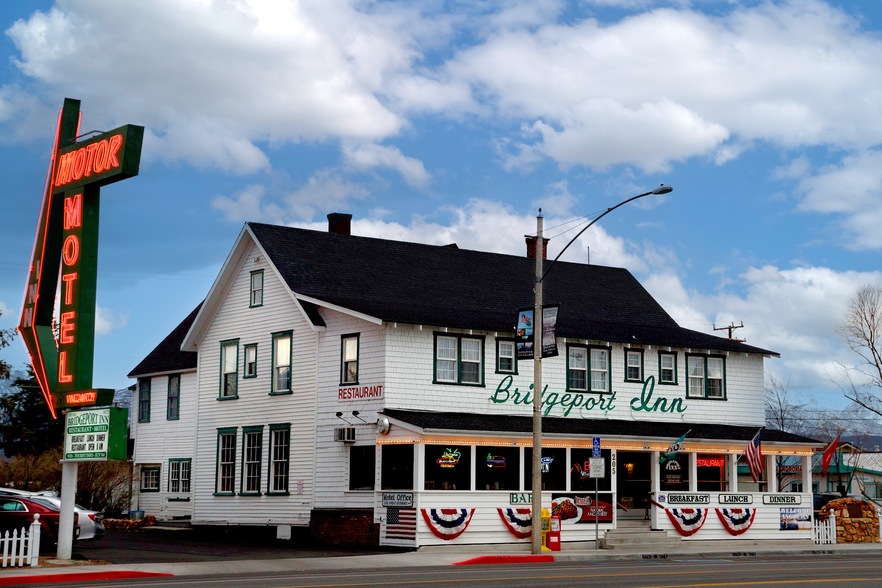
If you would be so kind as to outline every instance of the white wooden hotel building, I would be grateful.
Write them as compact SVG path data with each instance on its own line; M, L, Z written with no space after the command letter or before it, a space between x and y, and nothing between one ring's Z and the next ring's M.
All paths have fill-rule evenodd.
M284 536L292 526L309 526L314 537L325 542L417 546L452 543L523 543L530 487L532 361L516 360L513 339L517 308L532 305L534 259L519 257L349 235L350 215L331 214L328 233L247 222L205 300L129 375L139 379L134 399L135 461L140 480L137 506L161 519L190 517L194 525L248 525L277 527ZM646 529L676 531L689 540L810 538L811 493L779 493L775 487L774 455L801 456L806 476L817 441L764 429L762 447L768 464L760 484L738 476L738 458L764 422L764 359L776 353L679 327L626 269L559 262L545 280L545 300L560 304L557 335L559 356L543 360L544 398L543 501L564 518L563 541L594 540L593 508L601 521L601 535L628 520L646 521ZM597 505L586 465L598 436L607 465ZM659 455L688 431L676 460L660 465Z

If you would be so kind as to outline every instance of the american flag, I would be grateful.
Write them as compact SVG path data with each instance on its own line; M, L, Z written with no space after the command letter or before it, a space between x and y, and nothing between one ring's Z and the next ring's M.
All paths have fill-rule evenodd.
M762 429L760 429L750 442L745 452L745 456L754 482L758 481L764 469L762 452L761 447L761 437Z
M386 538L391 539L416 540L416 532L417 512L415 508L387 508L386 513Z

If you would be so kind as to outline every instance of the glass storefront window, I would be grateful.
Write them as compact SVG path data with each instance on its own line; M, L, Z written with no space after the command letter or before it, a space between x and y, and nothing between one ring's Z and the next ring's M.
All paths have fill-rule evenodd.
M546 448L542 447L542 489L562 491L566 489L566 477L568 466L566 459L566 448ZM532 447L528 447L524 449L524 489L528 491L532 490Z
M569 469L571 480L571 491L593 491L595 487L595 480L589 477L589 460L592 455L592 449L588 448L574 448L570 450L571 457L571 461ZM611 490L611 450L601 449L601 456L605 461L605 477L597 479L599 492Z
M520 448L514 447L478 446L476 450L476 490L504 490L515 491L519 490Z
M726 456L718 454L698 454L697 459L697 487L698 491L724 492L728 490L726 467Z
M659 488L663 491L689 491L689 462L690 454L683 453L679 453L672 459L660 465L661 483Z
M381 483L382 489L413 490L414 444L401 444L399 445L386 445L382 446L381 471Z
M429 490L471 490L471 447L467 445L425 445L425 480L424 489Z

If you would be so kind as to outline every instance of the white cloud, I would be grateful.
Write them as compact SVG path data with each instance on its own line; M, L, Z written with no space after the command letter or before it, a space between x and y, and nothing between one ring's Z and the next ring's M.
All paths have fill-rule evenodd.
M380 145L373 143L361 143L359 144L344 144L342 149L344 163L348 168L365 171L378 167L386 167L398 171L409 185L416 188L423 188L427 186L431 177L420 160L403 155L397 147Z
M804 177L810 172L811 164L810 160L804 154L791 161L788 165L776 168L773 172L773 177L777 179L796 179Z
M96 335L106 335L115 329L121 329L125 327L130 316L129 311L118 312L96 304L95 329Z
M577 164L600 168L620 163L632 163L646 170L663 170L671 162L701 154L714 155L720 165L750 147L754 141L768 141L787 147L824 144L848 148L874 145L882 141L882 124L873 101L864 98L882 93L882 63L878 59L882 41L874 34L860 30L860 23L837 8L816 0L736 6L721 16L703 14L697 10L660 8L607 24L590 19L566 25L550 21L534 29L501 28L488 36L487 41L459 52L445 67L448 77L469 82L476 93L501 116L530 121L538 140L517 145L505 163L509 168L533 162L540 153L566 165Z
M7 321L5 320L10 320L13 318L11 309L8 307L4 301L0 300L0 320Z
M417 43L407 26L415 22L414 9L386 10L346 1L280 2L269 0L158 0L151 2L118 0L109 4L96 0L67 0L47 11L16 22L6 32L21 53L15 63L23 73L51 87L60 88L83 99L89 124L101 129L132 121L147 125L162 141L145 149L154 157L182 159L200 167L210 165L239 174L267 167L266 159L253 144L257 141L285 142L336 137L375 140L395 135L407 121L382 104L378 96L384 86L410 70L412 61L420 57Z
M267 197L268 189L262 185L251 185L231 196L218 195L212 201L211 206L222 213L226 221L238 223L249 221L277 223L286 223L298 220L310 220L319 212L345 208L352 199L361 200L370 196L370 192L361 184L349 182L332 170L322 170L309 178L306 183L296 190L282 192L271 199Z
M819 170L816 175L804 178L799 182L798 191L804 195L799 205L799 210L839 215L841 219L840 224L850 247L854 249L876 249L882 247L882 232L878 231L882 223L882 149L859 152L843 158L840 164Z
M542 208L545 215L560 216L567 216L572 215L572 208L578 202L578 198L569 192L569 184L567 180L563 180L550 184L546 192L541 198L535 200L530 204L535 208Z

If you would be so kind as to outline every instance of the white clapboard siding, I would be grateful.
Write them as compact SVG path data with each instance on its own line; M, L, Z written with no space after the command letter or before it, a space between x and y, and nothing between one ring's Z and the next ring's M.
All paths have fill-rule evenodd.
M611 350L612 365L611 382L615 395L614 409L609 411L573 409L567 418L597 419L601 418L726 424L760 426L764 425L763 356L732 353L725 357L726 401L686 398L686 363L685 350L677 349L677 385L658 385L658 347L644 349L644 374L657 378L651 402L659 398L681 399L686 409L683 413L633 411L630 405L632 400L641 396L643 384L624 381L624 367L625 347L613 343ZM511 402L495 403L490 399L507 375L496 373L496 340L493 333L473 333L485 336L485 386L470 386L433 384L434 350L433 328L398 324L397 328L387 330L388 341L386 406L400 409L531 415L532 405L515 405ZM566 392L566 342L558 339L559 357L543 359L543 384L547 387L546 394L557 393L560 397ZM532 361L520 361L518 368L519 374L514 376L510 390L518 389L522 395L529 390L533 379ZM548 415L553 417L563 417L564 408L556 405ZM468 332L449 330L450 334Z
M801 504L789 507L805 509L809 517L808 529L804 530L781 530L780 510L788 505L763 505L763 493L750 493L753 498L753 503L743 508L757 508L756 518L750 528L744 534L733 536L727 532L715 511L716 508L738 508L732 505L720 505L716 493L710 492L711 501L707 518L701 529L693 535L683 538L688 541L733 539L740 540L773 540L812 539L811 521L812 503L812 494L795 494L801 497ZM655 506L658 528L676 532L668 516ZM795 496L788 492L787 496ZM685 505L681 508L691 508Z
M322 313L328 329L319 335L318 362L318 399L316 453L316 508L373 508L373 492L349 492L350 444L334 441L334 428L354 426L356 430L356 445L375 445L377 413L383 406L383 400L339 400L338 392L341 387L341 336L359 333L359 357L358 386L385 386L386 327L337 312L323 309ZM352 415L353 410L359 412L357 417ZM343 413L339 419L336 415L337 411Z
M194 523L267 524L307 525L313 502L314 491L316 334L259 249L251 245L236 262L234 277L220 293L223 300L198 345L199 407L194 462ZM291 423L291 436L289 496L266 496L270 436L269 424ZM261 489L261 496L240 496L242 469L243 426L263 426ZM217 448L217 429L237 427L236 474L236 496L214 496ZM292 372L293 394L271 396L272 333L292 330ZM218 401L220 380L220 340L239 339L239 362L238 399ZM261 307L249 308L250 271L264 269L264 301ZM257 343L257 378L243 379L244 345Z
M179 419L170 421L167 417L168 384L169 376L165 375L151 377L151 398L150 421L138 423L138 388L133 396L133 426L135 445L133 457L135 465L160 465L160 492L140 492L140 477L135 481L134 488L137 498L137 508L162 520L192 515L192 501L169 502L169 498L190 498L189 494L178 493L174 494L169 493L169 459L192 459L194 454L195 434L198 406L198 380L196 371L180 373L180 402Z

